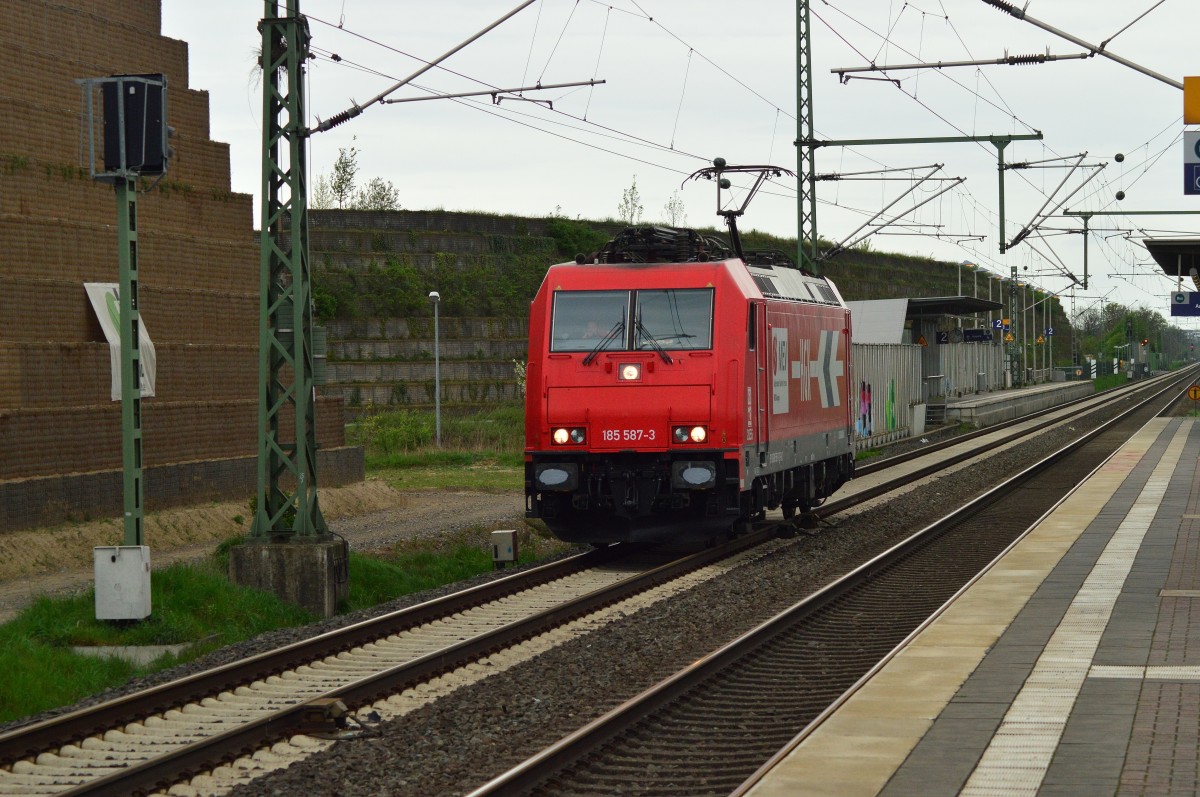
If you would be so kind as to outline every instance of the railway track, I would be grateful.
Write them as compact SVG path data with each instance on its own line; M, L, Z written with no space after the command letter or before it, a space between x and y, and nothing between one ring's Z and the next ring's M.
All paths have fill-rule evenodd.
M431 680L594 611L724 560L733 567L730 557L768 555L770 548L761 548L776 532L771 527L702 553L664 564L647 550L606 549L527 572L318 637L252 659L0 735L0 794L129 794L152 791L301 733L297 756L329 742L306 741L323 735L333 738L354 733L354 721L344 721L343 705L358 710L388 695ZM899 464L898 457L872 470L884 471ZM961 451L945 458L958 462ZM896 481L910 482L911 474Z
M935 613L1153 415L1172 402L1183 388L1176 383L1017 475L746 634L625 703L476 790L469 797L518 794L541 795L741 795L796 735L796 731L819 721L859 682Z

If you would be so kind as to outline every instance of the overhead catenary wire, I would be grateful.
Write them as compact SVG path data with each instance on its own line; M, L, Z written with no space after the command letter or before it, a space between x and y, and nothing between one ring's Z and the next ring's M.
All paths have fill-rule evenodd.
M974 213L978 218L989 217L994 218L994 210L984 205L987 203L981 203L978 197L972 195L970 191L964 187L960 190L956 190L952 192L954 206L961 208L968 221ZM581 119L570 114L557 118L564 119L572 119L580 121L587 130L580 130L584 135L580 143L585 146L589 146L589 140L594 138L593 130L600 129L594 127L590 120L585 117ZM544 120L547 115L543 112L539 112L530 114L526 116L513 117L518 120L531 120L535 119ZM612 141L621 142L625 140L626 133L620 129L620 125L612 127L616 132L611 138ZM657 146L664 146L668 148L662 151L668 151L671 145L679 146L681 142L677 140L676 135L678 126L676 124L676 130L673 130L672 141L664 144L657 144ZM927 92L922 95L922 100L930 103L936 110L944 110L944 107L929 99L930 95ZM539 121L538 125L543 127L549 124L564 130L569 128L566 126L560 126L562 122L553 122ZM664 160L651 153L646 159L638 159L634 162L659 161ZM778 118L784 111L776 106L775 107L774 115L777 123ZM605 14L606 20L611 16L612 6L605 6ZM501 109L498 115L508 117L509 113L507 109ZM651 144L646 150L653 153L655 149L655 144ZM644 10L651 10L649 4L643 3L641 7ZM779 196L794 196L793 194L780 192ZM601 31L598 23L596 28L597 34ZM789 193L791 190L791 186L786 186L785 188ZM476 103L464 103L474 107ZM600 60L599 53L597 56L597 64ZM493 112L497 109L489 108L488 110ZM654 24L661 24L656 19ZM602 53L604 48L602 46L599 52ZM665 159L668 163L673 159ZM622 157L625 156L620 153L616 153ZM692 157L688 153L685 157ZM549 34L548 27L545 33ZM589 97L593 92L589 91ZM760 96L766 93L760 92ZM622 142L621 147L626 146ZM1097 187L1096 191L1102 190ZM843 158L845 155L845 151L843 151ZM911 22L915 21L910 19Z
M601 58L607 37L608 26L611 16L612 9L610 6L605 15L605 20L597 50L596 60L592 75L593 81L598 76ZM589 90L588 98L582 116L585 121L588 115L593 94L593 90Z
M354 103L351 108L333 116L317 125L308 133L322 132L330 129L360 115L364 110L431 69L441 61L458 52L508 20L537 0L526 0L518 6L494 22L445 53L420 68L415 72L362 104Z

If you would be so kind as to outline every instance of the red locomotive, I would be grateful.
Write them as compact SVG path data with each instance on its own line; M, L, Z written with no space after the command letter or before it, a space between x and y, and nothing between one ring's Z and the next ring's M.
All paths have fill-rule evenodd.
M656 227L628 228L594 256L550 267L531 308L526 414L526 510L564 540L596 543L716 536L779 506L789 518L820 503L853 475L852 421L849 397L850 314L833 283L767 253L742 253L734 219L741 211L725 211L736 254L691 230ZM706 176L760 167L728 167L719 162Z

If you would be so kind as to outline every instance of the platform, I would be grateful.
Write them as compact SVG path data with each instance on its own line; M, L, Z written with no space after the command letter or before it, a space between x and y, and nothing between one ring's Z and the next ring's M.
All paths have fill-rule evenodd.
M983 428L1095 394L1094 384L1090 381L1060 382L971 395L947 399L946 422L971 424L977 428Z
M1151 421L914 637L750 790L751 797L856 797L1023 796L1200 794L1200 484L1197 480L1200 426L1187 418L1158 418Z

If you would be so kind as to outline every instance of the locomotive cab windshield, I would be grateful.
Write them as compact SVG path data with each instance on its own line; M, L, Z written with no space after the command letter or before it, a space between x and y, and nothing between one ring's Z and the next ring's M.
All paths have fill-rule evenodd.
M711 350L713 334L713 288L694 289L644 289L628 291L582 291L560 290L554 293L550 342L550 352L651 351ZM623 323L626 318L635 319L632 324Z

